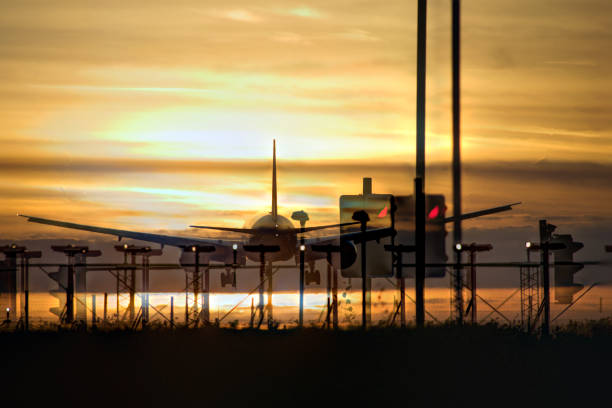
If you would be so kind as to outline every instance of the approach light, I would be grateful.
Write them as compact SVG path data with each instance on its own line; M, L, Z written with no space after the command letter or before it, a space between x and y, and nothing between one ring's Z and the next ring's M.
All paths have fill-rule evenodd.
M128 249L128 244L124 244L123 247L124 249Z
M306 249L305 245L300 245L300 251L305 251L305 247Z
M455 250L458 251L462 251L463 248L461 243L457 243L456 245L455 243Z
M196 252L196 246L192 246L191 250L192 248L192 252Z
M10 312L10 308L7 307L6 310L7 314L8 313Z
M237 244L233 244L232 246L233 250L237 250L238 246Z
M527 251L537 251L541 249L541 245L540 244L535 242L528 241L525 243L525 247ZM550 250L552 250L556 248L553 248L549 247ZM555 245L553 244L553 246L557 246Z

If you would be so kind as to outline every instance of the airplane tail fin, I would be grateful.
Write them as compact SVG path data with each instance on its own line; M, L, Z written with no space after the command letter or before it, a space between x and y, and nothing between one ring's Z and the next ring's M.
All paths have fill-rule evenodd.
M276 163L276 144L274 139L273 144L273 163L272 186L272 209L271 213L275 218L277 215L277 186Z

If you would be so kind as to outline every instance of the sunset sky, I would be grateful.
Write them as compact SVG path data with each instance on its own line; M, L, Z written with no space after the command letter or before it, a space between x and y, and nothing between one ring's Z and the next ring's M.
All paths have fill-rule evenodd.
M192 223L239 226L257 213L269 211L272 139L277 139L279 166L279 202L281 214L303 209L311 215L312 225L338 220L338 195L360 193L362 176L373 176L375 193L411 193L415 145L416 1L231 1L161 0L88 2L59 0L55 1L4 1L0 3L0 214L2 239L79 235L68 231L27 223L15 213L142 230L182 230ZM510 214L466 223L466 228L490 229L532 227L544 216L556 224L612 231L612 23L612 3L608 0L505 1L469 0L463 2L462 119L464 170L464 207L467 211L519 201L524 203ZM428 192L446 194L451 208L450 65L450 1L429 1L428 20L427 134Z

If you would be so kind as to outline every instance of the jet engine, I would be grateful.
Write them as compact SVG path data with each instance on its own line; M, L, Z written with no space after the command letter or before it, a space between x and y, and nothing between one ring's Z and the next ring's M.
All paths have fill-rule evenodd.
M340 248L340 256L332 256L332 265L337 269L343 269L348 268L356 262L357 256L357 248L355 244L351 241L346 241L341 243Z

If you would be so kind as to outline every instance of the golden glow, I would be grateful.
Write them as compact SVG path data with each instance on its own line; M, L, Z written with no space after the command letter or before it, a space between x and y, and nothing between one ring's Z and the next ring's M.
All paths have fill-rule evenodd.
M187 0L179 5L158 1L112 2L103 8L61 0L46 3L4 2L0 5L0 23L3 28L0 87L1 163L0 184L0 214L5 234L15 237L54 233L52 228L28 224L12 215L16 212L106 225L143 229L183 229L191 223L238 226L254 214L269 211L271 140L277 139L279 167L279 205L282 214L301 209L308 211L313 223L337 221L337 196L361 192L361 177L373 176L375 191L408 194L412 189L415 118L415 3L400 1L346 6L343 2L317 0L291 5L275 0L253 4L235 0L221 4ZM516 201L526 202L513 215L494 221L497 227L525 225L541 214L539 208L555 208L555 215L568 216L577 210L568 203L578 194L591 204L575 202L587 219L610 216L605 204L612 198L604 186L605 172L598 169L601 182L577 183L572 195L561 180L535 178L527 189L524 177L496 170L508 163L537 164L534 174L549 163L573 163L575 172L584 171L578 163L612 166L611 86L608 35L611 29L600 9L607 1L593 0L591 6L558 1L548 6L532 1L498 2L475 0L463 8L462 115L462 155L466 163L464 190L467 210ZM451 155L450 80L450 6L436 2L429 4L427 116L427 158L433 168L427 179L428 192L450 194L450 177L447 170Z
M235 306L240 305L221 323L225 325L236 319L245 327L249 323L251 302L257 306L259 296L243 293L211 293L209 299L211 318L222 317ZM563 315L558 322L591 318L597 315L601 298L607 299L612 296L610 286L602 285L596 287ZM180 293L150 293L149 304L164 315L165 319L154 310L149 310L153 321L162 323L170 317L170 297L174 298L175 322L180 323L184 320L185 292ZM510 297L499 310L511 320L520 314L520 295L509 296L516 290L512 288L499 288L481 287L479 291L484 299L493 304L498 305ZM294 292L275 292L273 298L274 318L289 327L295 324L298 313L299 295ZM389 287L384 290L374 290L372 294L372 317L374 322L387 321L395 310L397 291ZM57 323L57 316L49 312L50 307L56 307L58 303L57 298L45 292L32 292L31 307L32 324L37 324L41 321ZM429 313L427 319L432 315L441 322L449 317L448 296L448 287L429 287L425 294L426 309ZM339 293L339 310L340 323L343 328L348 324L359 324L360 302L361 292L358 290ZM323 323L328 299L325 293L309 290L304 297L305 321ZM104 304L98 300L104 297L102 293L90 293L86 295L88 309L92 307L92 295L97 295L96 312L97 317L102 318ZM108 293L108 315L113 316L117 299L115 294ZM478 311L481 319L501 320L499 315L486 311ZM551 307L553 316L562 311L566 305L552 302ZM120 308L124 311L129 305L129 296L120 296L119 300ZM406 311L408 319L412 321L414 314L414 303L408 302ZM135 298L135 307L140 308L142 299L140 293ZM190 308L194 306L193 297L186 299ZM604 313L609 313L609 308L604 303ZM198 302L198 308L202 308L202 297Z

